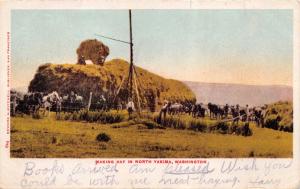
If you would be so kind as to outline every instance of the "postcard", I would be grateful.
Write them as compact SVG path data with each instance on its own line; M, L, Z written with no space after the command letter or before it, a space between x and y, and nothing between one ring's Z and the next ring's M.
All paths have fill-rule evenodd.
M153 2L139 1L33 1L0 1L1 42L1 116L1 153L0 188L7 188L208 188L300 188L299 140L300 96L299 56L300 12L299 1L194 1L157 1Z

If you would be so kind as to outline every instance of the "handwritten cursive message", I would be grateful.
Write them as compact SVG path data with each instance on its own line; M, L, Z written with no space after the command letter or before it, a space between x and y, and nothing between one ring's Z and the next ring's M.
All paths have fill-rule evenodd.
M47 162L41 162L29 161L24 164L21 178L19 182L21 188L53 188L57 187L61 188L65 187L80 188L84 187L95 188L104 188L125 187L138 188L161 187L176 187L180 186L184 187L193 186L201 188L279 188L283 182L284 178L281 173L292 168L293 160L278 160L274 159L262 161L263 160L253 159L223 159L218 161L214 160L198 160L194 159L190 160L160 160L156 159L126 160L96 160L96 163L92 161L83 161L79 160L75 163L66 163L62 160L47 160Z

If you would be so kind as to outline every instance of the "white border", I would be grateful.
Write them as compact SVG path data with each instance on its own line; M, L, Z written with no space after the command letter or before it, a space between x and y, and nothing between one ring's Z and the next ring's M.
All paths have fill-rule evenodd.
M299 144L300 120L300 91L299 87L300 79L300 61L299 56L300 42L299 38L300 30L300 1L292 0L283 1L271 0L260 0L228 1L224 0L214 1L204 0L200 1L192 0L155 0L151 1L145 0L115 0L107 1L103 0L99 1L93 0L47 1L30 0L26 1L0 1L0 46L1 57L0 82L1 91L0 96L1 107L0 112L0 124L1 140L0 152L1 158L0 165L0 188L20 188L20 181L23 177L25 163L29 161L33 161L38 165L42 167L52 163L56 160L60 163L65 165L66 170L71 169L75 164L79 162L87 166L94 165L95 159L13 159L9 158L9 148L4 148L6 140L9 140L9 135L2 134L6 132L7 118L7 106L6 102L9 88L7 86L7 39L6 35L10 28L10 10L15 9L129 9L127 8L136 9L292 9L294 12L294 59L293 70L294 124L293 150L294 154L293 158L279 159L255 159L257 166L263 167L268 163L288 164L293 159L292 166L286 169L275 170L270 174L263 177L269 179L282 178L281 182L278 188L300 188L300 166L299 162L300 154ZM156 181L151 185L141 185L133 186L128 181L128 165L120 166L120 172L116 175L120 180L120 184L117 188L149 187L154 188L160 187L169 188L179 187L184 188L203 188L205 185L166 185L164 186L157 184L157 179L160 179L162 166L152 165L148 167L155 167L159 169L148 177ZM242 171L234 173L238 176L241 182L234 188L246 188L251 186L247 183L250 177L263 176L265 172L261 171ZM234 161L234 159L219 159L213 158L207 160L216 167L220 167L223 161L227 162ZM212 175L215 178L221 178L232 177L232 175L216 173ZM253 159L238 159L241 166L252 162ZM56 185L55 188L74 188L75 186L68 186L64 185L58 181L62 185ZM216 188L227 188L227 185L220 185ZM81 175L82 179L88 179L88 175ZM88 185L82 185L77 187L84 188L88 187ZM58 180L66 176L59 176ZM131 178L139 175L131 175ZM267 188L275 188L268 186L264 186ZM102 186L103 189L109 186Z

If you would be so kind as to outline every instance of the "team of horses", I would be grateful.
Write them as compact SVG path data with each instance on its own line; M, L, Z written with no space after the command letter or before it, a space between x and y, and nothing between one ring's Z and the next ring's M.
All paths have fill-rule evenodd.
M258 125L262 125L265 113L266 108L265 106L261 107L255 107L249 108L247 104L246 107L241 107L237 104L236 106L227 104L223 106L211 103L209 103L206 105L202 103L182 103L174 102L176 103L169 102L165 102L160 112L160 117L165 116L167 114L171 115L182 114L188 114L196 118L203 118L207 115L210 119L225 120L236 122L240 121L255 121Z
M69 94L64 94L60 95L55 91L46 94L42 92L32 92L24 94L15 91L11 91L11 96L10 100L11 108L11 115L13 116L19 113L26 114L34 114L41 111L44 115L49 114L50 111L53 111L57 113L64 112L72 112L81 110L88 107L92 111L108 111L112 109L120 110L125 108L126 106L125 104L120 102L116 103L111 103L112 99L103 97L105 95L101 95L98 97L94 97L92 102L87 103L88 100L83 98L84 97L71 91Z
M230 105L227 104L223 106L211 103L206 104L200 103L184 102L186 103L172 102L165 101L160 111L160 116L166 116L166 114L173 115L184 114L188 114L195 118L203 118L206 116L210 118L210 119L225 120L227 119L234 122L243 121L255 121L258 125L262 125L265 112L265 107L256 107L248 108L248 106L244 107ZM59 95L58 92L54 91L47 94L40 92L34 92L21 95L15 91L11 91L11 115L13 116L18 113L33 114L39 111L43 112L43 115L49 114L50 111L53 111L57 113L64 112L72 112L80 110L86 107L83 97L77 94L72 91L69 94ZM96 101L95 103L90 104L90 110L104 110L106 111L110 109L109 103L102 94ZM117 106L116 109L120 109Z
M50 111L54 111L58 114L61 112L72 112L81 110L89 106L89 110L95 111L96 110L107 111L111 109L111 104L108 99L107 99L102 95L96 99L88 105L84 100L83 96L77 94L72 91L68 94L59 95L58 92L54 91L47 94L40 92L34 92L23 94L19 93L15 91L11 91L11 96L10 100L11 106L11 115L13 116L19 113L26 114L34 114L41 111L43 115L49 114ZM117 104L119 105L115 109L119 110L124 109L124 105Z
M27 93L23 95L14 91L11 91L11 115L13 116L18 113L30 114L34 114L38 112L38 111L42 111L44 115L48 113L48 115L50 111L56 111L54 112L59 113L62 111L67 112L71 112L82 109L84 106L83 101L83 97L77 94L73 93L61 96L55 91L51 92L52 93L45 94L42 92L35 92Z

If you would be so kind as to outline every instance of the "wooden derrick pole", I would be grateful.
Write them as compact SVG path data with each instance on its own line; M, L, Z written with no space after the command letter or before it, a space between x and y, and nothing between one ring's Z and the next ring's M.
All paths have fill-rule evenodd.
M129 75L128 77L129 81L129 97L133 100L134 95L134 91L136 93L137 103L137 110L139 114L141 108L140 105L140 100L137 83L136 80L137 75L134 67L133 60L133 44L132 39L133 41L132 34L132 23L131 14L131 10L129 10L129 21L130 45L130 58Z
M131 98L134 101L135 96L137 99L137 109L138 113L140 112L141 108L141 104L138 88L139 82L137 76L138 76L135 68L133 62L133 45L132 28L132 24L131 9L129 9L129 30L130 40L129 42L102 35L96 34L97 35L101 37L116 41L128 44L130 45L130 63L129 67L128 76L125 86L128 91L128 98ZM119 87L118 88L116 95L115 93L114 102L119 93L123 85L124 85L125 78L124 76ZM130 99L127 99L127 100L128 101Z
M130 41L130 59L129 76L129 90L130 92L129 97L132 98L133 98L133 50L132 33L132 25L131 14L131 10L129 10L129 25Z
M88 104L87 108L88 112L90 109L92 98L92 92L90 92Z

